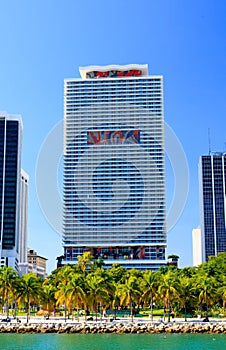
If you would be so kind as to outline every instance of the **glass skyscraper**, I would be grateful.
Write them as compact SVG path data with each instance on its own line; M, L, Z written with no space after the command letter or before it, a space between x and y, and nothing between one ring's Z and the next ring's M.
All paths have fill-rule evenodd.
M0 251L1 265L13 266L16 270L18 267L18 248L20 212L20 180L21 166L22 124L21 117L17 115L9 115L6 113L0 112Z
M204 156L200 156L199 167L200 200L201 223L202 239L202 249L203 261L207 261L209 256L215 256L220 252L226 252L226 154L217 152Z
M114 263L119 263L127 268L156 269L165 264L166 234L166 224L164 140L163 80L161 76L148 76L148 65L128 65L124 66L115 65L111 66L94 66L80 68L81 78L66 79L64 90L64 225L63 229L64 263L77 263L77 256L89 250L96 259L104 258L105 266L110 266Z

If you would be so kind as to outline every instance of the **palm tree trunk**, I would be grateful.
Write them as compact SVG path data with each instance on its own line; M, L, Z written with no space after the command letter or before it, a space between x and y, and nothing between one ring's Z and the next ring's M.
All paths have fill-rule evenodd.
M102 323L102 305L100 301L100 320Z
M208 303L206 303L206 317L208 320Z
M16 318L17 314L18 306L16 301L14 301L14 318Z
M30 302L28 299L27 308L27 324L29 322L30 316Z
M132 322L133 322L133 310L132 299L130 299L130 310Z
M48 304L48 308L47 306L48 312L48 318L50 315L51 305L49 300Z
M153 299L151 296L151 322L153 319Z
M187 320L187 316L186 303L185 304L185 316L184 314L185 318L185 323Z
M66 302L64 302L64 319L66 323Z
M5 304L5 312L7 319L9 315L9 311L8 298L8 294L6 295Z
M170 302L168 299L168 322L170 322Z
M98 303L96 302L96 298L94 302L95 302L94 306L95 305L96 319L96 323L97 321L97 315L98 307Z
M77 305L77 319L79 322L79 311L78 302Z
M116 308L115 306L114 311L114 319L116 320L117 315Z

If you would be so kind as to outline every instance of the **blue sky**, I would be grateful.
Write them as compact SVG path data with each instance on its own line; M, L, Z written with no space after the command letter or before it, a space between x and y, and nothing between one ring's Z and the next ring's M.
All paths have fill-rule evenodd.
M110 64L147 63L149 67L149 74L159 74L164 76L165 120L173 129L182 144L188 161L190 176L190 188L185 209L176 225L168 234L168 253L177 253L180 257L180 266L192 265L192 249L191 232L193 228L199 225L199 200L197 167L199 156L208 153L208 127L211 133L212 150L225 151L226 79L226 2L222 0L142 0L138 1L66 0L41 0L37 1L25 0L0 0L0 43L1 47L0 64L0 110L22 115L24 129L22 166L30 174L29 215L29 246L48 258L48 270L55 268L55 257L62 253L61 238L48 224L39 206L35 186L35 173L36 163L40 148L45 138L55 124L63 118L63 78L79 77L78 67L92 64L105 65ZM167 163L167 193L168 207L171 200L174 183L172 170Z

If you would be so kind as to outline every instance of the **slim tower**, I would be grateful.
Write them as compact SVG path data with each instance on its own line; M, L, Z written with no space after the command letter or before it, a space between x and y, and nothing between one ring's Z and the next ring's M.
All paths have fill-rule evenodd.
M203 262L202 259L202 241L201 228L199 227L192 230L192 237L193 255L193 266L197 266L201 264Z
M134 65L95 66L80 68L81 79L66 79L64 94L65 103L64 114L65 125L64 136L64 223L63 242L65 258L64 263L77 263L77 255L81 255L88 250L97 259L103 258L106 266L110 266L114 263L119 263L128 268L151 269L156 269L165 264L166 233L165 220L165 175L164 152L163 82L162 76L148 76L148 65Z
M201 222L202 242L202 257L203 261L207 261L209 256L215 256L220 252L226 252L226 176L226 156L224 153L216 152L211 152L211 154L207 156L201 156L199 163L200 205Z
M20 185L20 217L19 234L19 238L18 242L19 250L18 248L19 254L19 263L27 263L27 252L28 246L27 248L28 234L28 187L29 177L27 173L22 169L21 168Z

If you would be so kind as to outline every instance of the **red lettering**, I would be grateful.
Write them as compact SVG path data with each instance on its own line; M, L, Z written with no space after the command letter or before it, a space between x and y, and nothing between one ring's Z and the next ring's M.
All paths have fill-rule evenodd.
M93 132L89 132L89 134L90 138L94 141L89 144L99 144L101 140L101 138L100 131L97 131Z

